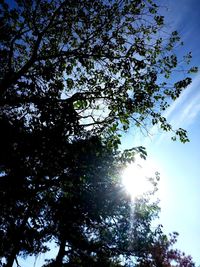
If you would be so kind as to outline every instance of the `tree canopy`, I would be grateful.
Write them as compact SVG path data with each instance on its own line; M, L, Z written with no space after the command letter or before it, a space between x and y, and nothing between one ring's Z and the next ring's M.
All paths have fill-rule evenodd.
M170 76L178 68L178 60L173 48L181 42L177 32L167 34L163 31L164 21L154 0L96 0L92 1L86 0L16 0L0 2L0 59L0 124L1 130L0 151L0 229L2 266L11 267L18 256L38 255L48 250L48 242L57 242L59 249L58 256L46 265L51 266L123 266L122 260L126 261L127 266L170 266L172 260L185 267L194 266L191 260L177 251L170 249L175 237L169 239L164 235L160 226L153 232L151 222L159 210L158 206L144 198L135 203L133 227L130 227L132 203L130 199L124 192L119 178L121 169L126 162L131 161L137 152L146 155L143 147L133 148L122 152L118 151L121 134L131 127L145 128L156 124L165 131L172 131L184 142L188 141L185 129L173 129L163 116L163 112L192 81L189 76L182 80L174 80L172 85L169 81ZM185 57L186 63L192 58L190 53ZM191 68L188 73L195 72L197 68Z
M152 0L100 1L58 1L24 1L16 0L9 5L2 1L1 6L1 72L0 83L1 91L0 102L2 112L10 115L10 120L17 118L27 127L27 131L51 129L58 127L68 138L81 135L88 130L96 134L114 134L116 143L116 134L118 129L128 130L130 123L144 128L147 118L150 125L160 123L160 127L167 131L172 129L162 114L171 100L175 100L181 92L191 81L189 77L171 84L167 81L171 74L177 67L178 59L172 48L181 42L176 30L166 36L163 30L164 18L159 13L158 7ZM175 132L184 141L188 141L184 130L180 129ZM189 60L191 56L190 54L184 59ZM195 72L195 67L190 70Z

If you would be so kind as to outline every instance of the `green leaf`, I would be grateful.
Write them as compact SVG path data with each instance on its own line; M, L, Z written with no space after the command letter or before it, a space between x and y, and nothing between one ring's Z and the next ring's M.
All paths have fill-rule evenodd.
M188 70L188 74L193 73L197 73L198 71L198 67L193 67Z
M68 89L72 89L74 85L74 83L73 79L69 78L68 78L66 82L67 82L67 85Z

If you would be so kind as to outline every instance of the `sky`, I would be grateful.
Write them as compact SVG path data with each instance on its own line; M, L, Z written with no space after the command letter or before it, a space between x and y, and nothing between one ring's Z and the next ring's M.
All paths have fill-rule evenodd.
M173 103L167 111L165 115L175 128L181 127L187 130L191 142L184 144L177 141L173 142L168 134L155 133L150 137L133 137L129 135L126 140L129 146L134 145L141 145L146 146L149 160L154 163L161 175L160 190L160 204L161 208L160 221L163 224L165 233L176 231L180 234L177 244L177 248L192 256L197 265L200 265L200 167L200 107L200 74L193 75L193 83L183 92L178 100ZM200 0L159 0L157 4L169 7L164 9L166 22L169 30L178 30L184 42L184 47L181 47L179 53L192 51L193 55L192 64L200 67Z
M190 142L186 144L182 144L179 142L172 142L167 135L163 135L153 140L149 147L149 151L163 173L163 182L166 187L164 198L161 201L161 220L166 230L171 231L177 230L180 235L178 240L177 247L186 252L186 254L191 254L195 262L200 266L200 211L199 207L200 201L200 143L199 139L200 135L200 75L199 73L193 77L193 83L182 94L178 100L173 103L166 114L169 121L176 127L181 127L187 130ZM178 0L174 1L170 0L167 3L169 7L168 16L166 13L166 19L172 20L172 26L179 31L184 42L184 48L186 52L192 51L193 57L192 63L196 66L200 66L200 0Z
M180 233L177 244L177 247L186 253L191 255L197 266L200 265L200 167L200 95L200 73L192 76L193 82L170 107L164 114L170 123L176 128L180 127L187 130L190 141L189 143L183 144L177 141L173 142L171 139L171 134L162 133L154 131L154 134L150 137L132 137L129 134L128 141L129 145L134 144L146 146L148 154L148 158L154 163L161 175L160 190L160 204L161 208L160 221L163 224L165 233L176 231ZM169 30L178 30L184 43L184 47L180 47L180 51L177 51L178 55L187 52L192 51L193 57L192 64L195 66L200 66L200 0L176 0L160 1L157 3L168 7L168 10L164 9L166 22Z

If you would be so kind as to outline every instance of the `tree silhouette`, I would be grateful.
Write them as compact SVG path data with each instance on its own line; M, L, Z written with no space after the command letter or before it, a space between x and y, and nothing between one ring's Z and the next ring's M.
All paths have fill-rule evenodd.
M59 245L58 256L47 264L51 266L121 266L121 256L125 260L138 259L141 263L149 264L147 254L156 257L151 247L158 249L159 245L153 239L150 223L157 211L158 206L149 204L147 200L140 200L147 212L144 218L138 213L134 222L138 229L132 227L130 235L130 218L131 200L123 192L119 179L119 171L125 163L132 160L137 151L145 158L146 153L143 147L133 148L119 153L121 131L126 132L131 126L146 128L146 124L153 125L158 124L161 129L174 132L184 142L188 141L186 133L183 129L174 130L163 116L163 112L191 81L189 76L182 80L176 80L172 86L168 81L169 77L178 67L178 59L173 50L174 46L181 42L177 32L162 37L158 36L164 25L164 18L159 13L158 7L152 0L118 0L114 1L64 0L16 0L11 2L0 1L0 33L1 37L0 50L1 63L0 68L0 125L1 131L0 174L0 235L1 239L0 256L7 261L3 266L10 267L19 256L37 255L48 250L47 243L53 241ZM187 54L186 61L191 60L191 54ZM197 68L191 68L189 72L195 72Z

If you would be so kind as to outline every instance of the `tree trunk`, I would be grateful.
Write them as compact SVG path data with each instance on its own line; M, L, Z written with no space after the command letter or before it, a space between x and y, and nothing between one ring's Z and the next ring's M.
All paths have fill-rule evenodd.
M11 252L10 256L7 257L7 262L5 266L6 267L12 267L14 263L14 261L17 255L17 250L15 249L13 249L12 254Z
M53 266L58 267L62 267L63 257L64 259L65 253L66 240L64 237L61 241L60 246L55 262L54 262Z

